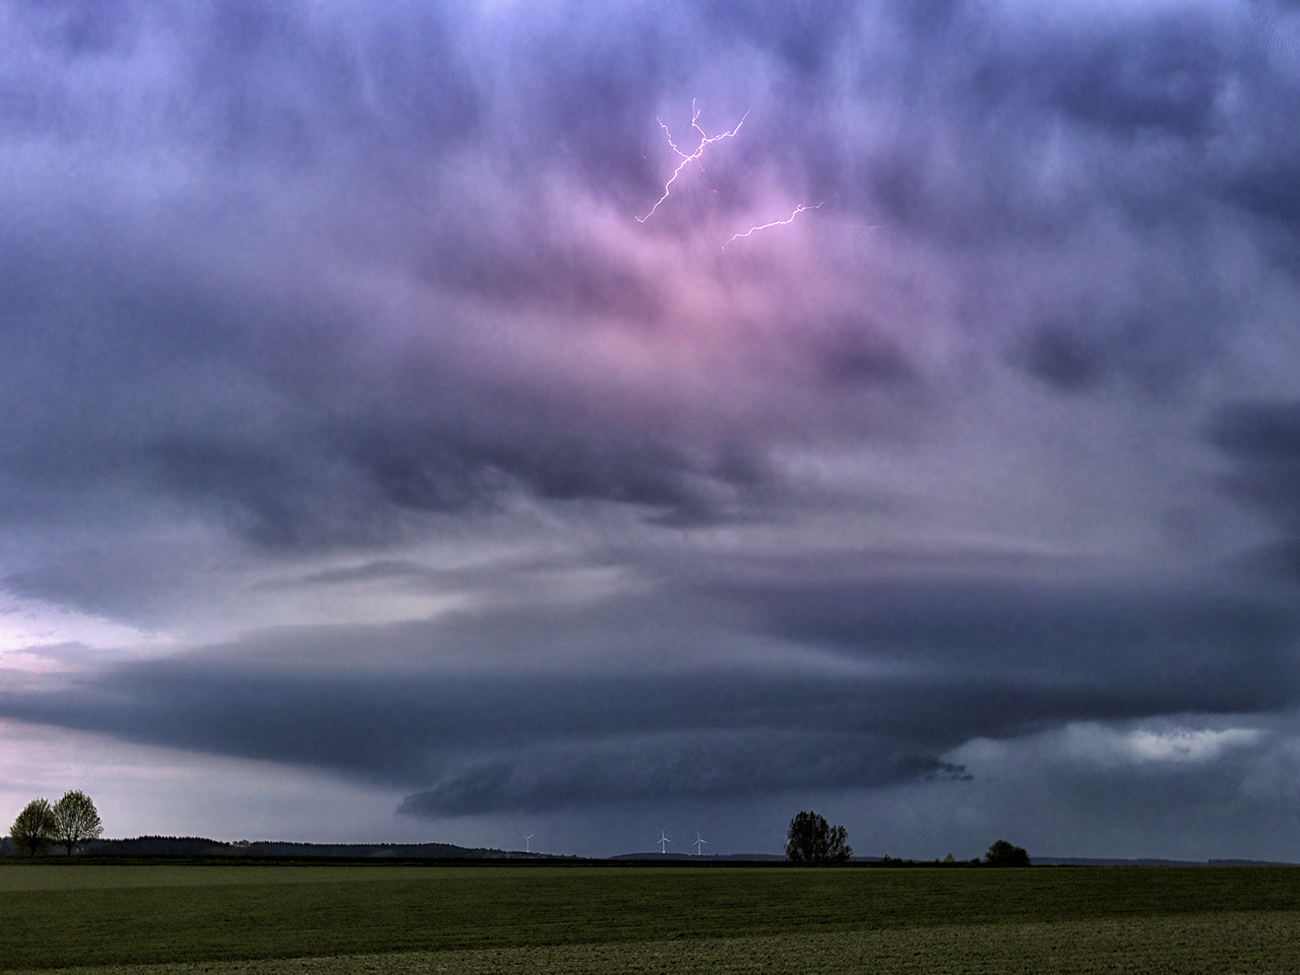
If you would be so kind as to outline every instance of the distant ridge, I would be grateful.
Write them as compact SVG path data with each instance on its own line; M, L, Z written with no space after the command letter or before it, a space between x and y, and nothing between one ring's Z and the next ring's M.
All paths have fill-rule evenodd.
M629 853L616 855L606 858L612 860L673 860L703 862L710 861L782 861L786 859L784 855L774 854L710 854L700 855L681 853L662 853L658 850L642 853Z
M1033 865L1052 866L1149 866L1156 867L1259 866L1300 866L1291 862L1239 859L1213 859L1202 861L1149 858L1124 859L1120 858L1054 857L1031 855ZM610 860L677 861L688 862L753 861L785 861L785 856L777 854L752 854L696 855L681 853L651 851L643 853L630 853L611 856ZM908 865L918 867L933 866L933 861L897 860L894 865ZM881 863L882 857L852 857L854 863Z
M1268 861L1241 859L1212 859L1208 861L1208 865L1213 866L1300 866L1300 864L1292 862Z
M509 851L492 848L467 848L445 843L393 844L320 844L284 841L225 842L203 837L182 837L150 835L127 839L97 840L77 848L78 855L173 856L234 857L251 856L428 859L481 859L582 860L587 858L522 851ZM1112 858L1031 856L1032 864L1045 866L1252 867L1277 866L1300 866L1294 862L1231 858L1202 860L1179 860L1159 858ZM786 860L781 854L700 854L648 852L615 855L604 859L621 861L734 862L772 862ZM14 856L9 837L0 837L0 856ZM895 864L921 867L932 865L932 861L898 860ZM880 857L852 857L853 862L881 862ZM62 855L62 850L55 847L46 854Z
M1236 859L1213 859L1202 861L1180 860L1153 858L1129 859L1097 858L1062 858L1031 855L1032 864L1039 865L1120 866L1168 866L1191 867L1218 866L1295 866L1300 865L1291 862Z
M263 856L380 858L487 859L515 858L524 859L548 859L546 854L515 852L484 848L466 848L444 843L400 844L319 844L281 841L226 842L200 837L141 836L136 838L99 840L83 845L79 852L89 855L176 856Z

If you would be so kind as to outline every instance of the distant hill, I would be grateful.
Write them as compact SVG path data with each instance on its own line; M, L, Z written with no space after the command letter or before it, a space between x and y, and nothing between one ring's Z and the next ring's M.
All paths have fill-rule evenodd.
M281 841L227 842L201 837L143 836L138 838L97 840L79 847L77 853L86 855L171 856L258 856L439 859L494 859L573 860L582 858L488 848L467 848L445 843L397 844L319 844ZM1156 858L1123 859L1119 858L1056 857L1031 855L1033 864L1043 866L1148 866L1189 867L1220 866L1298 866L1290 862L1241 859L1179 860ZM786 858L779 854L701 854L648 852L614 855L607 860L705 862L761 862L782 861ZM0 837L0 856L14 856L10 837ZM854 862L880 862L879 857L852 857ZM897 861L917 866L928 866L930 861ZM46 854L62 855L62 849L54 846Z
M1031 855L1032 863L1036 865L1121 866L1169 866L1190 867L1213 866L1291 866L1296 864L1284 862L1240 859L1212 859L1203 861L1178 860L1154 858L1127 859L1091 858L1065 858Z
M1300 865L1293 862L1267 861L1244 859L1212 859L1207 861L1207 865L1212 866L1296 866Z
M1186 867L1225 866L1287 866L1298 865L1286 862L1239 859L1214 859L1202 861L1143 858L1133 859L1105 858L1055 857L1031 855L1032 864L1043 866L1153 866ZM682 853L652 851L643 853L631 853L612 856L611 860L678 861L704 862L717 861L784 861L786 857L776 854L697 855ZM880 863L883 857L851 857L854 863ZM922 867L932 865L932 861L912 861L900 860L895 863Z
M643 853L629 853L612 856L607 859L614 860L658 860L707 861L785 861L784 855L772 854L754 854L698 855L682 853L651 851Z
M116 854L145 855L196 856L225 855L235 852L229 844L201 837L179 837L145 836L132 839L106 839L94 841L79 847L80 852L95 855Z
M132 839L108 839L94 841L81 847L81 852L90 855L237 856L355 857L432 858L444 859L457 858L489 859L494 858L546 858L546 855L481 848L466 848L443 843L403 844L322 844L276 841L239 842L231 843L200 837L145 836Z

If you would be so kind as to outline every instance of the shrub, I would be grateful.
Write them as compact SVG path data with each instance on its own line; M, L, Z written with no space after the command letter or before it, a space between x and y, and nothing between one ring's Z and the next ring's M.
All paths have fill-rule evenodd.
M788 860L792 862L814 864L839 864L845 862L852 854L852 849L847 844L847 831L842 825L830 826L823 817L811 811L801 811L791 821L787 835L786 854Z
M54 822L53 839L66 848L70 856L76 845L100 838L102 834L102 825L99 815L93 802L88 795L78 790L74 790L66 793L52 808Z
M985 863L990 866L1005 867L1013 867L1030 866L1031 862L1027 852L1024 848L1014 846L1010 843L1000 839L989 848L985 855Z
M33 856L51 844L56 830L56 824L53 809L47 799L37 798L28 803L19 814L11 828L11 837L15 852L24 851Z

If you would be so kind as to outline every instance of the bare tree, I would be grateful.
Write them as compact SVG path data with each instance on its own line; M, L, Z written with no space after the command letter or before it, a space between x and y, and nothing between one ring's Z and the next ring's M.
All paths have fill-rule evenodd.
M70 856L77 845L101 837L103 829L99 815L93 802L89 796L78 790L68 791L53 807L54 827L53 837L61 845L65 846Z
M53 810L47 799L39 798L28 803L19 814L11 828L11 838L15 851L26 850L30 856L34 856L50 844L54 836L56 825Z
M842 825L830 826L824 818L812 811L800 811L791 821L787 835L786 854L788 861L812 864L843 864L852 854L852 848L847 845L847 831Z

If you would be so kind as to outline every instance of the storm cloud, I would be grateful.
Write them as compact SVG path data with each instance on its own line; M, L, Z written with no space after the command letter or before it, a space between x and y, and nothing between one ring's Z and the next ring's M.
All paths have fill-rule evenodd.
M1070 735L1260 733L1177 773L1239 790L1265 754L1286 755L1297 695L1300 403L1300 14L1284 3L741 2L479 4L8 2L0 3L0 551L4 669L0 715L21 724L335 776L355 787L399 792L399 820L490 831L513 815L639 818L663 803L760 811L825 795L870 804L914 787L924 808L1002 809L988 762L1033 750L1042 783L1092 781ZM1137 802L1179 804L1199 786L1164 789L1141 762L1114 773L1113 788ZM1092 805L1069 841L1091 852L1122 827ZM1259 856L1276 859L1273 819L1260 812Z

